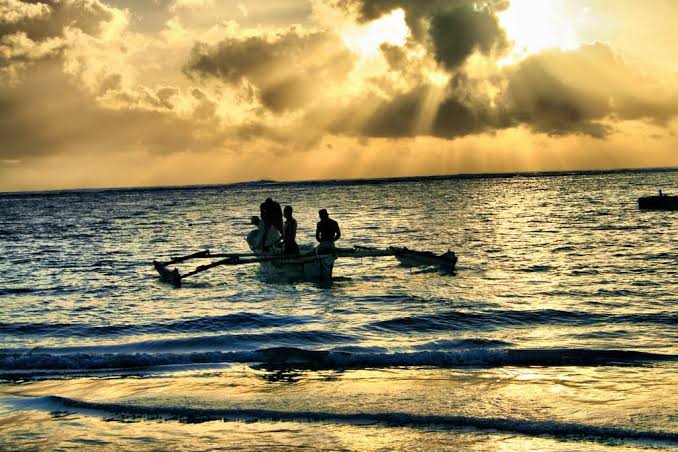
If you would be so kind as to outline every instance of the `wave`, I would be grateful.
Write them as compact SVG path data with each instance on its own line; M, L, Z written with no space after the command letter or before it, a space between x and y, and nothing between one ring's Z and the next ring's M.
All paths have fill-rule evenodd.
M554 269L554 267L549 265L534 265L527 267L519 270L519 271L524 272L530 273L535 272L548 272Z
M446 368L469 367L536 366L597 366L630 365L678 361L678 355L618 350L576 349L486 349L482 348L452 351L424 351L393 353L352 353L340 351L317 351L288 347L276 347L252 351L173 353L87 353L65 354L39 353L0 354L0 371L5 371L5 378L18 371L66 370L71 371L138 369L151 367L202 364L245 363L255 364L264 369L354 369L404 367L431 367Z
M33 293L39 291L40 289L31 288L25 287L17 287L13 288L4 288L0 289L0 296L5 295L9 295L24 294ZM0 326L0 332L1 330L1 324Z
M125 355L163 353L169 354L176 353L196 353L216 351L240 351L273 346L282 346L293 347L302 345L326 347L340 343L355 343L355 337L349 335L315 330L303 330L301 331L277 331L262 333L225 334L213 336L202 336L152 340L130 343L107 345L91 345L29 349L0 349L0 356L18 356L17 354L36 356L39 349L43 354L66 355Z
M669 431L643 430L626 427L620 427L542 420L440 415L422 415L400 412L380 412L344 413L313 411L282 411L259 409L220 409L135 405L116 403L90 402L56 396L50 396L34 401L40 402L56 411L62 411L71 409L96 411L121 415L144 417L156 419L160 417L191 423L219 420L225 421L314 422L350 424L378 423L398 427L435 427L452 429L467 428L515 433L533 436L584 437L607 440L611 439L671 442L678 442L678 433Z
M513 344L505 341L479 338L465 338L461 339L438 340L425 343L414 346L414 349L424 351L448 350L452 349L467 348L471 349L476 348L493 348L509 346Z
M209 332L217 332L227 330L282 327L304 324L314 321L314 317L304 316L289 316L269 314L245 313L237 313L220 316L205 317L169 322L158 322L142 324L124 324L100 326L93 326L88 324L70 323L0 323L0 334L49 336L58 337L87 337L113 336L122 334L135 335L161 332L165 334L178 333Z
M678 323L678 312L645 313L633 314L607 314L584 312L565 311L553 309L543 310L496 310L480 312L449 311L440 313L401 317L374 322L365 327L369 329L403 332L424 332L467 329L480 330L487 330L510 326L526 326L550 324L577 326L592 325L601 323L608 324L649 324L674 325Z

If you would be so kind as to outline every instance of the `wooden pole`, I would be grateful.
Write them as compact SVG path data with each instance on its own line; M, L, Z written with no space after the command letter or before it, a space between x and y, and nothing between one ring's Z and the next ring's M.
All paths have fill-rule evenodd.
M240 259L240 256L233 256L207 265L199 266L193 271L181 276L181 279L201 273L216 267L223 266L249 265L266 262L281 261L289 260L292 263L302 263L311 262L317 259L327 256L327 254L301 256L281 255L260 257L253 259Z

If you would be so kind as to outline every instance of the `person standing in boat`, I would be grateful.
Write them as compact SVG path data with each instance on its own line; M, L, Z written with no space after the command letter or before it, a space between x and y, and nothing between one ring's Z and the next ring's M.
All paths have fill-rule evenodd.
M323 254L334 253L335 247L335 242L340 239L341 235L340 227L336 221L331 219L326 209L320 209L319 214L320 220L317 224L316 235L316 239L319 243L317 250L318 254Z
M286 206L283 213L285 220L283 231L283 236L284 250L285 254L294 255L299 255L299 248L296 242L297 222L293 217L293 210L292 206Z

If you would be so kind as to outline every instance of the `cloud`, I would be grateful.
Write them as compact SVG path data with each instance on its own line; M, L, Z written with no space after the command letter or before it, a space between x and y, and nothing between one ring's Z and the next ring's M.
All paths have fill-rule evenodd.
M22 66L26 63L46 58L54 55L62 51L65 46L64 42L58 38L51 38L36 42L31 39L24 32L20 32L0 37L0 69L9 67L10 65L15 64Z
M191 77L214 78L234 86L250 86L255 90L255 95L264 106L277 113L299 109L316 100L328 84L344 79L353 67L354 56L345 48L337 35L328 31L317 31L305 32L297 28L293 28L269 38L265 36L255 36L243 39L229 38L215 45L197 44L184 71Z
M581 133L603 138L610 131L609 127L602 125L600 121L644 119L664 124L678 114L678 94L667 90L649 80L631 67L606 44L593 43L571 51L551 50L530 57L516 65L507 69L504 75L506 86L499 101L509 124L526 124L536 131L552 134Z
M215 7L215 0L175 0L170 7L170 11L175 12L181 9L208 8Z
M82 35L98 36L113 32L123 26L125 21L125 13L110 7L97 0L56 0L34 1L0 0L0 78L15 82L20 73L36 61L60 55L73 44L73 38Z
M508 44L505 33L499 25L497 18L491 9L487 8L478 9L469 5L464 5L447 11L441 12L431 17L430 34L432 40L436 60L446 68L452 70L462 65L470 55L477 51L483 54L501 53L508 48Z
M570 135L583 135L601 139L612 133L617 122L633 120L649 121L660 126L668 126L669 121L678 116L678 97L676 92L653 83L631 67L606 44L595 43L569 51L553 50L534 55L518 64L506 67L487 79L475 79L464 73L456 74L446 86L438 86L423 78L418 79L413 87L404 91L393 90L388 97L368 93L341 106L320 111L314 109L306 116L307 129L324 127L329 133L363 137L400 138L426 136L448 139L493 132L505 129L524 127L534 132L555 136ZM388 46L384 49L393 65L411 66L406 55Z
M0 78L0 160L20 161L58 153L74 153L119 152L134 150L149 152L175 152L220 147L227 138L226 127L217 120L217 104L209 94L197 87L176 87L167 84L151 87L137 81L125 61L129 50L146 43L135 35L125 34L125 13L96 0L68 0L30 3L5 1L1 7L12 7L13 15L0 8L3 13L0 23L4 34L0 38L0 70L11 77Z
M420 0L415 2L403 0L335 0L334 4L356 14L361 21L375 20L396 9L404 10L407 23L415 41L430 46L436 60L449 70L457 69L476 51L489 55L495 52L500 53L508 48L508 42L505 33L501 28L496 13L508 7L508 1L492 0L481 2L470 0Z
M103 24L110 21L114 18L114 10L98 0L54 0L32 1L0 0L0 36L10 35L16 33L23 33L30 39L35 41L62 36L66 28L78 29L88 34L97 34L102 31Z
M28 20L33 20L37 18L44 18L49 15L50 9L48 5L44 3L38 3L26 2L18 0L2 0L0 3L0 24L6 25L13 24Z
M136 92L128 93L113 90L110 94L116 97L107 99L108 107L103 107L100 102L75 84L76 80L63 73L58 61L45 61L40 64L40 71L25 79L20 86L0 87L0 134L3 138L0 154L0 159L24 159L62 152L115 152L133 149L155 152L168 152L201 149L211 149L223 143L226 136L224 131L214 123L214 105L199 89L191 93L196 105L191 116L182 118L173 110L173 98L181 93L172 87L153 92ZM117 98L120 108L113 108Z

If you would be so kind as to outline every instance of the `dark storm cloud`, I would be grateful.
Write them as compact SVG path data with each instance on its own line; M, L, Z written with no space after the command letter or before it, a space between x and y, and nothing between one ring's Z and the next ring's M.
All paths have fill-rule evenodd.
M195 46L185 72L190 76L217 78L232 85L240 85L246 82L256 87L261 102L272 111L279 112L301 108L314 98L317 92L327 84L343 78L353 68L353 56L342 44L338 37L330 32L318 32L303 34L293 28L269 41L264 37L252 37L244 39L229 38L214 46L199 44Z
M398 8L405 10L405 20L413 35L414 39L422 43L431 45L434 58L446 68L452 70L463 64L470 55L477 51L489 55L495 52L499 53L507 49L509 45L504 31L500 26L496 13L504 9L509 5L506 1L491 0L483 2L468 0L421 0L417 1L395 0L337 0L333 3L348 10L357 11L359 18L365 21L374 20Z
M478 51L486 55L496 52L501 52L508 47L505 33L500 27L496 16L488 9L477 10L471 6L466 5L434 15L431 19L430 32L436 60L448 69L454 69L462 65L473 52Z

